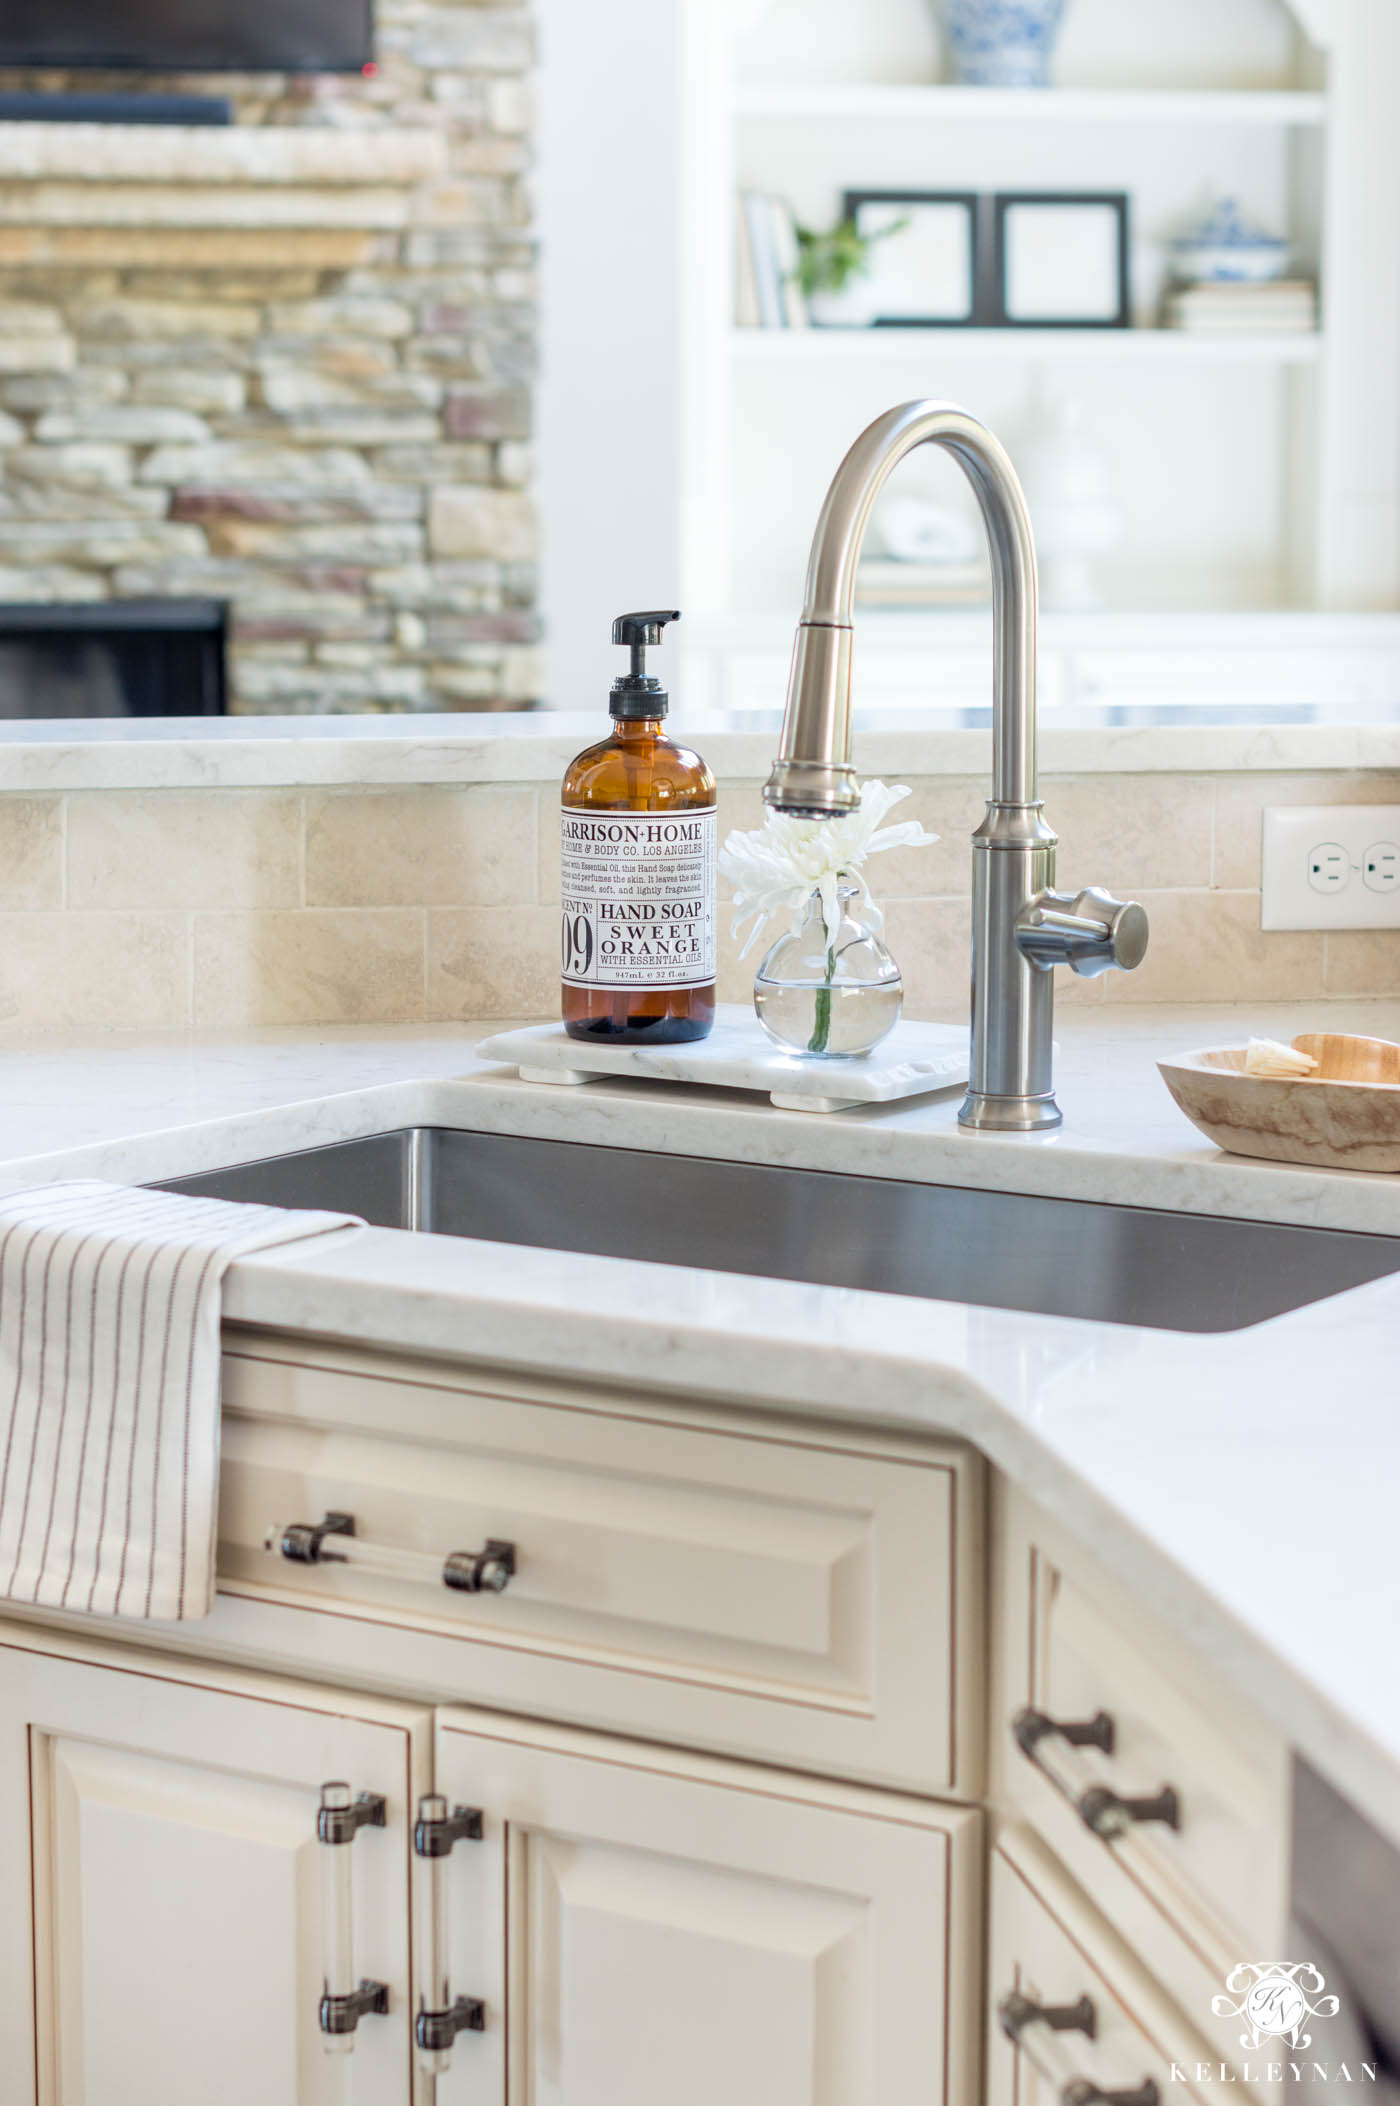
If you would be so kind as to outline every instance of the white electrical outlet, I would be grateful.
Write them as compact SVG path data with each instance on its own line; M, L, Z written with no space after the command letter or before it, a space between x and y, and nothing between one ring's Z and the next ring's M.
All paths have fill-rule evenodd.
M1265 930L1400 928L1400 807L1358 806L1268 809L1263 813L1261 927Z
M1308 885L1313 892L1325 895L1333 895L1340 892L1348 883L1351 869L1349 854L1344 846L1331 840L1316 845L1307 852L1306 863Z
M1391 894L1400 889L1400 848L1393 839L1372 843L1364 853L1362 868L1363 883L1372 893Z

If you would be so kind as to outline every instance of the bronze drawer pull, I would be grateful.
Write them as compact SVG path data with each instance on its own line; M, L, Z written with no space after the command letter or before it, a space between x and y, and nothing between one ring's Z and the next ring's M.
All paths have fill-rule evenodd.
M1061 2106L1159 2106L1159 2090L1154 2080L1147 2078L1137 2088L1105 2089L1086 2079L1075 2079L1060 2091Z
M1019 1992L1011 1992L997 2003L997 2016L1002 2032L1047 2081L1062 2106L1159 2106L1159 2091L1154 2079L1146 2078L1138 2088L1106 2089L1087 2078L1077 2077L1066 2080L1049 2059L1037 2055L1025 2036L1041 2025L1053 2033L1080 2031L1090 2040L1096 2037L1096 2010L1089 1996L1081 1996L1074 2004L1041 2005Z
M1087 1996L1081 1996L1075 2004L1055 2006L1038 2004L1019 1992L1011 1992L997 2006L998 2020L1006 2037L1019 2047L1022 2033L1031 2025L1042 2024L1054 2031L1079 2031L1092 2039L1096 2034L1096 2016L1094 2004Z
M420 2005L414 2023L414 2036L424 2071L435 2077L447 2069L459 2033L485 2031L488 2011L482 1998L454 1993L451 1986L445 1882L452 1853L459 1842L482 1843L485 1821L481 1808L451 1804L443 1794L431 1793L419 1800L412 1842L422 1882L421 1964L424 1987L420 1988Z
M491 1538L478 1550L454 1550L439 1562L427 1554L380 1545L358 1538L354 1515L331 1509L315 1524L295 1523L270 1530L263 1545L289 1561L305 1565L344 1564L466 1593L503 1593L517 1571L517 1551L514 1542Z
M442 1583L451 1590L467 1592L503 1592L516 1571L516 1551L513 1543L489 1538L479 1552L455 1551L447 1555L442 1572Z
M389 1990L383 1981L358 1977L353 1960L352 1858L354 1842L361 1828L387 1826L386 1798L373 1792L354 1793L349 1783L334 1779L321 1787L315 1832L322 1849L324 1966L322 1991L317 2008L318 2027L332 2053L343 2055L353 2052L358 2027L365 2017L388 2014Z
M1123 1834L1133 1825L1158 1823L1180 1831L1180 1802L1174 1786L1166 1785L1153 1795L1123 1796L1104 1786L1089 1787L1073 1802L1081 1819L1094 1834L1110 1841Z
M1101 1710L1087 1721L1059 1721L1036 1709L1028 1707L1018 1712L1013 1723L1013 1732L1019 1747L1032 1760L1036 1759L1036 1750L1043 1739L1054 1736L1073 1746L1093 1746L1109 1756L1114 1752L1115 1726L1111 1716Z
M1181 1823L1180 1798L1174 1786L1164 1785L1151 1795L1123 1795L1100 1783L1079 1787L1057 1775L1043 1757L1046 1742L1059 1742L1071 1747L1093 1746L1108 1756L1114 1753L1116 1734L1114 1718L1102 1711L1083 1721L1058 1721L1031 1706L1018 1711L1012 1723L1013 1736L1021 1751L1072 1805L1085 1827L1105 1841L1113 1841L1135 1825L1157 1823L1179 1831Z

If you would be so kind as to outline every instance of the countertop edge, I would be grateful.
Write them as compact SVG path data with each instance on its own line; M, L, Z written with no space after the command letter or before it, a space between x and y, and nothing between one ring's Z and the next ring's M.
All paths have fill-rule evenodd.
M575 753L603 733L603 713L536 711L531 713L371 717L103 720L77 737L68 721L0 723L0 793L112 790L449 785L557 782ZM1041 768L1047 774L1324 770L1400 767L1400 722L1268 723L1263 710L1230 724L1181 721L1130 725L1057 725L1053 710L1043 712L1040 727ZM872 714L857 726L860 765L869 774L980 776L989 766L989 731ZM746 717L675 714L676 734L700 747L716 774L729 781L762 780L777 746L780 715L775 711Z

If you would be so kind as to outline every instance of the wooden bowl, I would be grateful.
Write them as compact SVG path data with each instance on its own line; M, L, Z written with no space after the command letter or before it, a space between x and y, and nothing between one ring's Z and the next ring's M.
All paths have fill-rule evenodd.
M1319 1059L1319 1070L1305 1078L1265 1078L1245 1073L1245 1046L1196 1051L1157 1063L1175 1103L1204 1135L1225 1151L1277 1161L1383 1173L1400 1172L1400 1048L1383 1041L1348 1038L1339 1034L1306 1034L1294 1040L1294 1047Z
M1400 1044L1372 1037L1338 1034L1302 1034L1292 1041L1293 1050L1316 1059L1318 1065L1309 1079L1400 1085Z

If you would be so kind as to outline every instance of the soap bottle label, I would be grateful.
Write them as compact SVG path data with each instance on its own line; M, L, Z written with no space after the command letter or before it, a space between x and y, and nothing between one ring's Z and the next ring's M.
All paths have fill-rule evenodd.
M679 988L709 985L716 978L716 808L712 806L660 813L565 808L561 814L562 974L565 983L586 987Z

